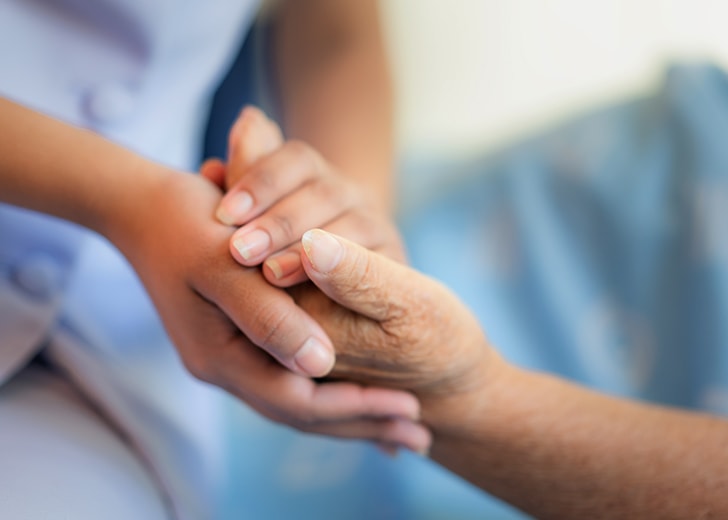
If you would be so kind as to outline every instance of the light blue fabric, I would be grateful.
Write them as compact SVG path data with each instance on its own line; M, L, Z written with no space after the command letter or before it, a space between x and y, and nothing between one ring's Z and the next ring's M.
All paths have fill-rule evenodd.
M367 443L335 440L300 434L286 428L272 425L251 412L242 413L237 409L230 429L228 486L223 492L219 517L226 520L275 518L303 520L373 519L382 520L437 520L518 519L525 517L507 506L488 498L485 494L422 457L403 451L393 460Z
M0 516L7 519L28 520L64 519L85 520L89 519L122 520L138 519L151 520L169 520L162 494L137 455L84 398L62 375L34 362L6 384L0 392L0 458L3 462L0 474Z
M552 372L609 393L728 415L728 195L728 82L723 71L709 65L675 66L668 71L660 88L649 96L593 112L556 129L469 164L439 164L455 174L441 186L430 185L430 197L423 197L401 219L413 265L446 283L474 310L493 344L511 361L525 367ZM423 484L419 498L426 503L441 483L435 478L430 486ZM473 519L482 505L473 500Z

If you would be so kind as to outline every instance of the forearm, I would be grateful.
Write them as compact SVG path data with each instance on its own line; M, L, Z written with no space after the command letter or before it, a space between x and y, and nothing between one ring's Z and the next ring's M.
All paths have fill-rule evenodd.
M143 204L143 193L152 185L161 181L167 170L91 132L62 123L0 97L0 201L46 213L72 221L108 236L115 234L116 223L136 205Z
M315 147L345 175L364 187L370 188L381 202L388 207L392 198L393 142L392 107L392 92L385 49L383 44L376 0L316 0L309 2L289 0L280 3L274 27L274 48L285 129L288 137L302 139Z
M477 412L460 426L461 434L437 435L432 454L434 459L484 489L540 518L721 518L728 515L728 423L712 417L610 398L548 376L513 370L498 383L498 389L483 399L476 399L469 408Z
M422 403L422 420L433 432L432 458L471 482L539 518L572 519L612 518L649 519L728 518L728 420L608 397L551 376L520 370L501 359L482 333L478 320L442 285L397 262L319 229L304 235L304 268L309 278L323 293L349 311L298 298L298 303L324 326L337 349L337 362L331 377L411 390Z

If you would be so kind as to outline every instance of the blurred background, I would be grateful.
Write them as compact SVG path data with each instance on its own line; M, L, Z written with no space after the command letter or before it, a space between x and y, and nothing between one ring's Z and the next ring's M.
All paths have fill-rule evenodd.
M495 148L522 134L532 132L587 108L644 92L659 80L666 64L677 61L711 61L724 65L728 62L728 35L724 26L728 15L728 2L715 0L459 0L450 3L440 0L386 0L381 2L399 98L399 136L405 154L421 153L462 156Z

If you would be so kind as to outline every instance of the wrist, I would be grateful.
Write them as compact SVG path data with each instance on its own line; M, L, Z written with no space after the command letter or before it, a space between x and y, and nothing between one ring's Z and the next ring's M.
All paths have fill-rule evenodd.
M437 441L446 446L463 445L492 446L517 446L530 436L529 430L539 421L549 422L555 406L560 407L566 404L568 397L560 380L549 375L523 369L509 363L497 355L482 370L485 375L480 383L470 390L435 403L423 403L423 415L433 430ZM538 429L542 435L548 435L543 424Z
M164 186L169 183L176 177L182 174L141 157L135 157L128 163L123 182L119 182L114 191L110 195L109 199L98 206L96 224L93 229L103 235L126 255L130 244L143 235L145 222L148 224L150 218L160 218L160 215L154 215L155 201L159 193L164 190Z
M0 200L5 202L48 214L77 223L113 239L117 225L122 224L129 215L126 206L142 203L147 186L155 176L154 171L161 168L136 154L92 132L56 120L6 100L0 99L0 168Z
M458 386L445 395L421 398L423 410L423 419L431 428L437 438L463 439L478 438L485 434L483 430L492 424L492 418L498 414L514 381L517 377L519 370L504 360L483 337L476 351L479 355L468 362L469 371L458 379Z

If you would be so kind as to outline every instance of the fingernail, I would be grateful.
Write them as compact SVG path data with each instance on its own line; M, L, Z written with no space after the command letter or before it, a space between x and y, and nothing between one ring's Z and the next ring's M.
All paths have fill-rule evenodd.
M233 245L235 248L245 260L249 260L262 254L270 247L271 241L270 237L266 231L256 229L233 239Z
M268 258L264 263L270 270L278 280L289 276L297 271L301 268L300 256L298 253L288 252L277 256Z
M326 273L334 269L340 262L343 256L343 248L341 243L334 237L330 234L320 229L312 229L303 234L302 241L303 247L306 254L311 263L316 270L322 273Z
M321 377L326 375L331 369L334 363L334 359L332 351L324 345L321 341L314 337L310 337L304 343L294 358L294 363L304 372L312 377Z
M253 200L251 195L245 191L241 191L225 197L217 209L216 216L221 222L227 225L232 225L241 224L253 205Z

